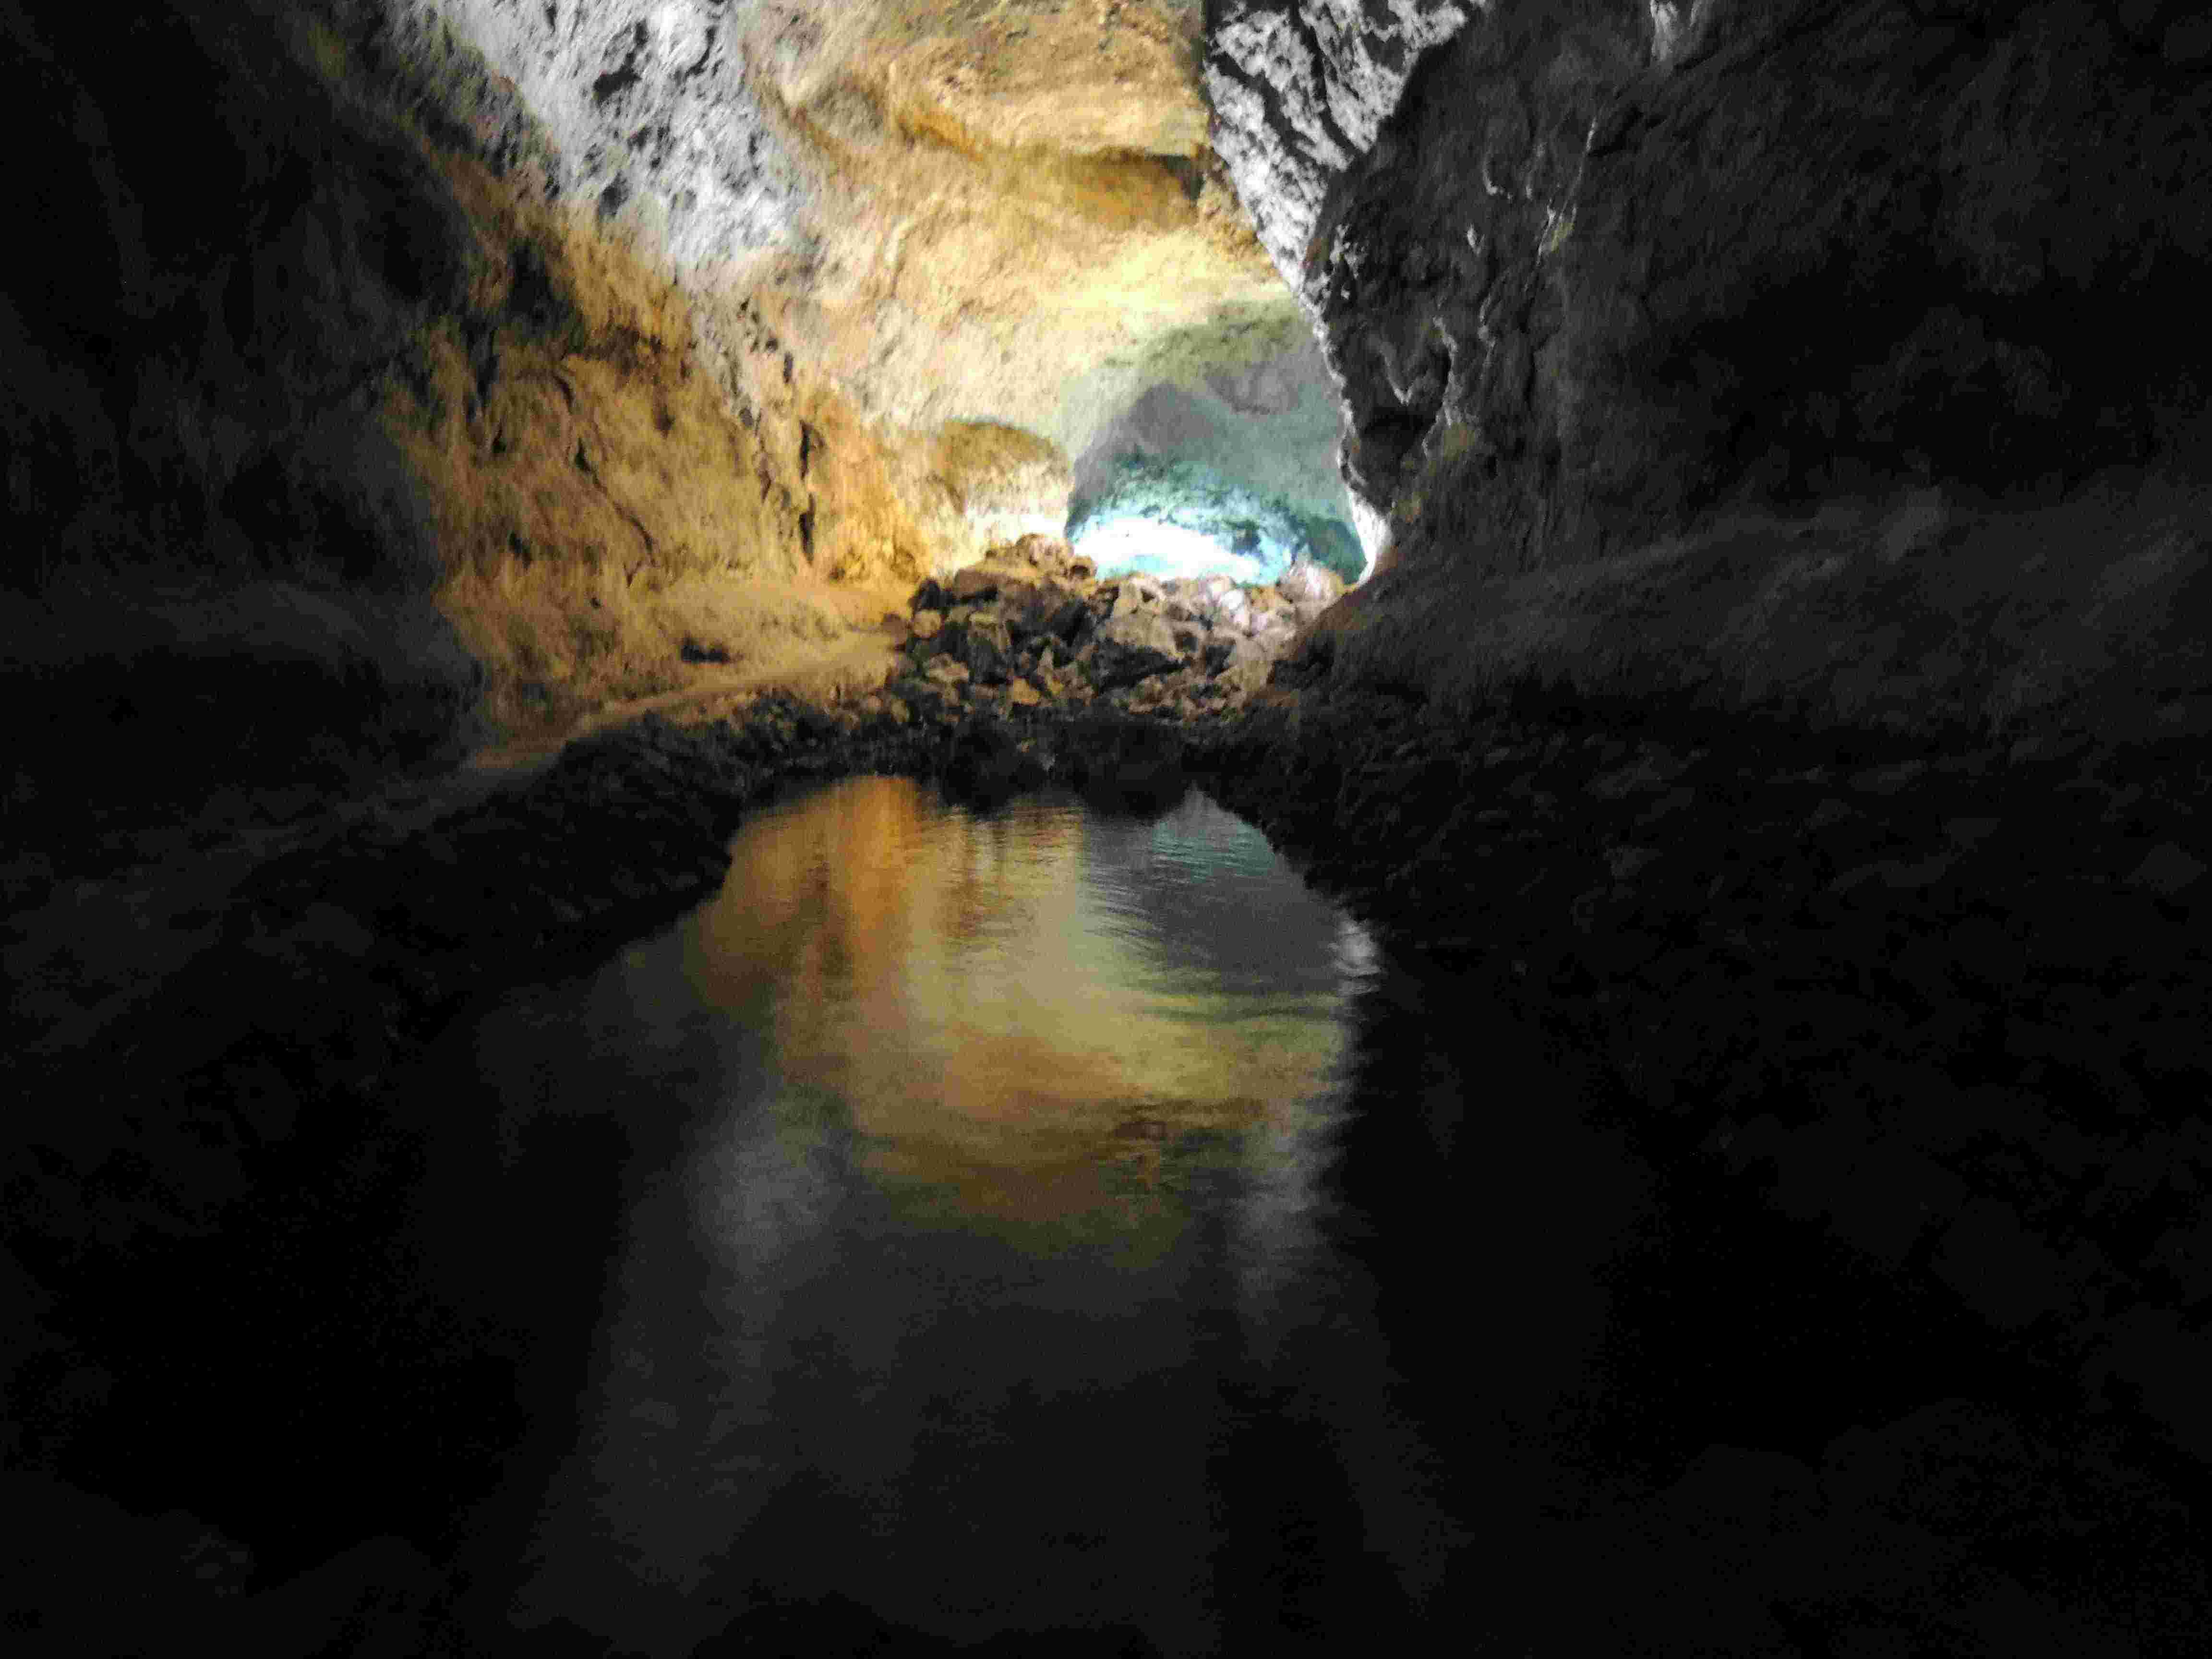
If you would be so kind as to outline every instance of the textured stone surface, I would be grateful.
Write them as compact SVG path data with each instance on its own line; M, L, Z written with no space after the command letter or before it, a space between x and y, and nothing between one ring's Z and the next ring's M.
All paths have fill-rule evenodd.
M1350 401L1347 473L1368 501L1439 538L1477 538L1485 556L1509 568L1578 557L1669 530L1725 495L1802 501L1863 480L1919 473L1993 488L2142 453L2195 384L2178 323L2212 242L2203 195L2212 91L2131 48L2100 7L1957 7L1940 18L1875 0L1847 8L1716 9L1699 57L1662 60L1644 6L1586 4L1573 13L1503 3L1437 56L1413 98L1334 194L1306 273Z
M47 229L13 269L0 319L11 371L1 390L13 630L40 640L39 674L96 687L118 646L198 630L206 663L278 654L293 694L222 717L292 720L285 741L234 745L280 775L319 745L378 765L473 739L477 712L532 740L644 696L687 695L841 630L878 583L894 594L1018 535L1064 528L1072 453L1161 379L1192 384L1279 352L1297 319L1206 142L1195 4L961 5L343 0L294 7L188 0L132 15L121 56L167 63L203 90L189 110L161 109L113 70L100 18L0 9L15 149L56 160L9 176L8 210ZM18 787L60 805L73 738L58 724ZM222 708L252 676L184 666L198 690L161 706ZM346 628L293 629L304 590ZM449 629L402 597L433 590ZM331 644L304 679L297 645ZM205 769L178 754L166 790Z
M1872 683L1908 673L1924 700L2006 718L2018 684L2156 672L2168 695L2206 554L2146 508L2103 542L2049 549L2026 574L1992 568L1998 500L2016 545L2027 492L2085 503L2131 489L2118 470L2148 465L2195 476L2191 430L2212 367L2191 319L2212 247L2212 88L2189 68L2175 6L1842 4L1651 6L1623 0L1499 0L1419 61L1389 118L1332 171L1295 272L1346 399L1343 469L1389 574L1347 608L1346 661L1407 683L1443 684L1529 658L1510 639L1470 649L1469 617L1565 641L1594 684L1608 672L1589 635L1617 626L1638 671L1758 684L1843 675L1811 692L1832 705L1864 702L1851 663ZM1233 162L1260 218L1286 190L1273 175L1319 152L1289 112L1239 121L1267 163ZM1261 32L1310 56L1328 8L1308 3L1303 33L1272 6L1224 24L1215 46ZM1888 631L1911 617L1962 647L1884 668ZM2146 629L2120 638L2092 593L2141 591L2165 583ZM2058 630L2033 650L1987 617L2024 601ZM1814 592L1820 631L1793 632Z
M1330 186L1373 143L1423 52L1448 40L1481 9L1476 0L1224 0L1208 33L1206 74L1215 118L1214 141L1254 218L1262 243L1291 287L1300 288L1307 247Z
M926 428L950 419L1020 425L1074 452L1155 377L1157 358L1234 367L1264 348L1291 311L1206 143L1196 0L1025 0L983 9L945 0L331 0L349 35L393 53L453 124L538 180L572 213L678 283L698 306L702 334L741 349L746 325L730 308L748 304L805 358L836 376L866 418Z

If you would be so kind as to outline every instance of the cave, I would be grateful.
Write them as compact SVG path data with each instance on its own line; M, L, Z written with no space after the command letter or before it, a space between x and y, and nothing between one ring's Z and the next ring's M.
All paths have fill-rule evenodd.
M8 1093L0 1185L7 1646L32 1654L1320 1653L2200 1655L2212 1625L2212 19L2185 0L176 0L118 14L0 2L15 245L0 293Z

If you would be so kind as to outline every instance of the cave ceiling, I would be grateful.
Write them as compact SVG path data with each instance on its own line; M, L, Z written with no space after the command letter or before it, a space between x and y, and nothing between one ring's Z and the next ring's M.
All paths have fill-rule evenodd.
M1309 329L1209 145L1200 0L359 0L381 11L419 75L456 76L445 62L477 58L489 72L480 91L447 92L480 132L545 170L549 191L666 270L709 319L744 308L845 386L866 418L921 428L950 420L1018 425L1080 455L1154 384L1194 384L1308 348Z

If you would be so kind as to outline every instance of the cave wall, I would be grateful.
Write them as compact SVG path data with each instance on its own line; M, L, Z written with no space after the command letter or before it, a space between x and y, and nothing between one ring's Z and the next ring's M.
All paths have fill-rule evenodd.
M1301 325L1207 141L1196 3L1030 0L1012 7L729 0L319 0L305 6L178 0L125 21L0 4L0 46L21 90L5 117L20 156L5 187L15 222L42 228L11 264L0 306L11 372L0 396L12 683L52 713L44 758L26 756L15 793L55 800L86 720L137 757L112 773L195 787L177 746L212 743L264 774L447 756L495 732L556 732L607 704L696 687L827 640L995 543L1065 523L1072 457L1159 380L1238 369L1296 338ZM140 95L147 64L198 89L185 103Z
M2212 250L2212 31L2190 5L1805 0L1782 5L1498 0L1422 53L1377 52L1374 33L1333 28L1335 5L1229 0L1208 48L1224 156L1312 317L1346 400L1343 473L1381 542L1382 580L1345 604L1317 649L1332 671L1434 693L1534 667L1587 682L1717 684L1735 696L1781 690L1831 708L1909 715L1915 704L1978 720L2075 708L2081 686L2125 663L2168 697L2197 690L2205 560L2195 459L2209 364L2191 315ZM2017 516L2063 501L2093 539ZM1394 106L1363 127L1348 110L1395 79Z
M15 262L1 316L13 368L0 416L8 455L12 671L30 677L65 762L75 717L111 713L116 743L156 758L179 742L231 744L243 723L267 727L264 774L350 747L364 763L428 758L508 727L684 684L687 641L752 647L836 624L803 590L834 581L910 585L931 563L915 509L930 462L858 416L850 398L741 304L702 331L690 297L635 245L568 211L562 158L514 91L457 38L430 52L376 8L180 5L135 15L118 51L102 19L5 12L6 49L30 91L9 110L19 152L52 155L55 166L11 173L14 222L52 228ZM145 100L112 63L164 62L203 89L190 106Z

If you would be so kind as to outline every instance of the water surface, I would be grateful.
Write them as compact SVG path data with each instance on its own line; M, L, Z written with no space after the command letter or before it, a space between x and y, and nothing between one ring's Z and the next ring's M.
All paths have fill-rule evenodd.
M761 1611L842 1597L896 1625L960 1641L1012 1631L1138 1630L1163 1653L1211 1652L1234 1633L1311 1621L1303 1601L1415 1603L1443 1571L1454 1530L1425 1491L1431 1452L1402 1410L1365 1273L1328 1240L1328 1173L1345 1103L1352 1002L1372 979L1375 952L1358 925L1306 890L1255 831L1198 796L1154 823L1101 817L1073 799L1036 795L979 817L908 781L861 778L792 799L744 827L718 898L586 981L511 999L476 1028L477 1063L498 1093L504 1155L526 1163L548 1123L611 1114L636 1148L572 1443L544 1474L510 1616L525 1626L566 1622L634 1651L678 1653Z

